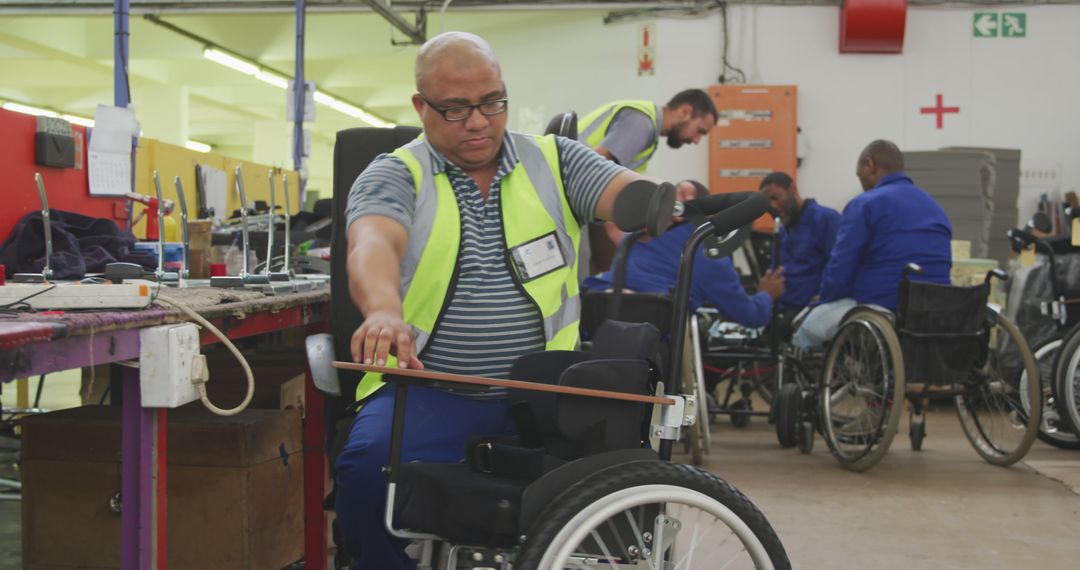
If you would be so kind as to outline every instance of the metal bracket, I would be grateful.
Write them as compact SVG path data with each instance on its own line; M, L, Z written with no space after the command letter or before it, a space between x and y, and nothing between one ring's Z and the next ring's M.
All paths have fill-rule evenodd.
M661 407L659 424L651 425L651 432L652 436L667 440L678 441L681 427L692 425L695 421L696 407L696 397L692 395L684 395L674 396L668 395L667 397L675 401L675 403Z
M389 3L384 3L380 0L364 0L364 2L372 8L372 10L381 16L395 28L408 37L409 42L401 42L391 41L395 45L418 45L423 44L426 40L426 11L421 7L416 13L416 20L415 25L411 25L399 15L390 9Z

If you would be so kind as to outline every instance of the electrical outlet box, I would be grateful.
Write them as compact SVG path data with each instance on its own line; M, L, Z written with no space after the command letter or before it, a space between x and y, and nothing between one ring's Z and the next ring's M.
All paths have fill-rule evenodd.
M198 399L199 395L191 378L201 373L205 362L194 363L197 357L201 362L198 326L190 323L184 323L147 328L140 331L140 371L141 405L145 407L175 408Z

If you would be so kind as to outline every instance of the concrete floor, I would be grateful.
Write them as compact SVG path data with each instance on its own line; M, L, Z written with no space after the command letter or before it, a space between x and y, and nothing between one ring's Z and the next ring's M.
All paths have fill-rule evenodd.
M866 474L851 473L838 466L820 435L810 456L779 447L772 426L756 416L747 428L735 429L722 417L712 427L713 446L705 467L738 487L765 513L784 544L795 569L987 569L1002 568L1077 569L1080 565L1080 451L1059 450L1038 441L1024 461L1010 468L995 467L982 460L968 444L954 412L930 412L927 421L928 436L920 452L910 451L905 418L886 458Z
M735 430L723 416L712 427L713 447L705 467L736 485L764 512L782 539L795 569L955 569L1036 568L1043 570L1080 568L1080 451L1063 451L1037 442L1024 462L1007 469L987 465L969 445L952 410L928 414L928 435L922 452L912 452L908 446L906 417L887 457L868 473L858 474L842 470L819 435L814 452L808 456L778 446L773 429L762 417L754 417L748 427ZM21 503L0 500L0 570L21 569ZM77 378L50 378L42 405L54 409L77 404ZM17 476L9 467L0 466L0 476ZM689 461L685 455L675 459Z

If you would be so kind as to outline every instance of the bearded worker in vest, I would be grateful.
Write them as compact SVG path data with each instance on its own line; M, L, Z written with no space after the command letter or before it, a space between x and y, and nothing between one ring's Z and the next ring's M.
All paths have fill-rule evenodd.
M584 116L579 123L579 139L607 159L640 173L644 171L659 145L660 137L666 137L667 146L675 150L687 144L697 144L717 124L718 112L709 93L699 89L687 89L676 94L667 104L662 106L646 100L620 100L602 106ZM586 259L592 266L582 268L586 275L604 271L610 267L615 245L625 236L613 223L591 225L586 240L591 255Z
M420 48L416 62L416 91L411 100L424 126L424 136L374 161L355 181L347 202L349 294L366 318L351 339L352 359L370 364L506 378L515 358L539 350L573 350L578 342L579 301L576 254L583 222L611 218L616 195L629 183L643 177L604 158L577 141L550 136L538 137L506 131L508 95L495 54L482 37L451 31L432 38ZM383 525L387 482L380 468L388 462L394 390L385 388L378 374L365 374L356 393L362 405L336 466L337 513L354 569L391 570L415 567L404 553L405 542L389 535ZM415 386L409 392L402 461L459 463L470 436L515 433L504 392L464 393Z

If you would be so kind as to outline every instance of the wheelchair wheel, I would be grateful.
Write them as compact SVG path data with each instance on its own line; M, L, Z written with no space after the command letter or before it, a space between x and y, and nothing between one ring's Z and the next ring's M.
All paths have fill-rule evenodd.
M977 452L990 464L1008 466L1021 459L1030 448L1039 430L1043 400L1041 383L1027 382L1025 387L1030 405L1029 411L1025 414L1020 393L1020 377L1009 378L1004 373L996 350L991 350L984 367L976 373L976 380L968 385L966 393L955 398L959 418L965 434ZM1035 359L1021 333L1009 319L988 309L993 322L992 339L1006 335L1019 350L1027 378L1035 378L1039 372Z
M1065 429L1075 434L1080 434L1080 335L1075 328L1067 334L1055 367L1053 390L1054 401L1061 425Z
M734 413L730 413L730 420L732 425L737 428L744 428L749 425L751 418L749 415L737 413L743 411L752 411L751 403L749 399L743 398L733 403L731 407Z
M925 414L913 414L910 415L909 434L910 446L913 451L920 451L922 448L922 443L926 436L925 418Z
M878 312L869 309L855 312L845 320L828 349L820 393L820 416L823 433L832 453L845 468L854 471L864 471L872 467L883 457L896 433L904 396L904 368L901 350L891 323Z
M1037 437L1047 444L1064 449L1080 449L1080 440L1075 433L1067 428L1061 416L1069 412L1058 409L1052 388L1056 363L1061 352L1062 339L1055 339L1044 343L1036 349L1034 356L1038 370L1042 392L1043 402L1042 419ZM1021 403L1025 414L1030 414L1029 378L1025 370L1021 375L1020 386Z
M783 386L773 404L773 409L775 413L775 426L778 442L784 448L794 447L798 443L797 432L800 416L800 411L802 396L800 387L794 383L788 383Z
M673 568L702 569L724 568L789 569L791 565L780 541L762 513L733 486L711 474L695 467L659 461L642 461L615 466L601 471L570 487L543 512L530 530L514 563L515 570L558 570L576 568Z

